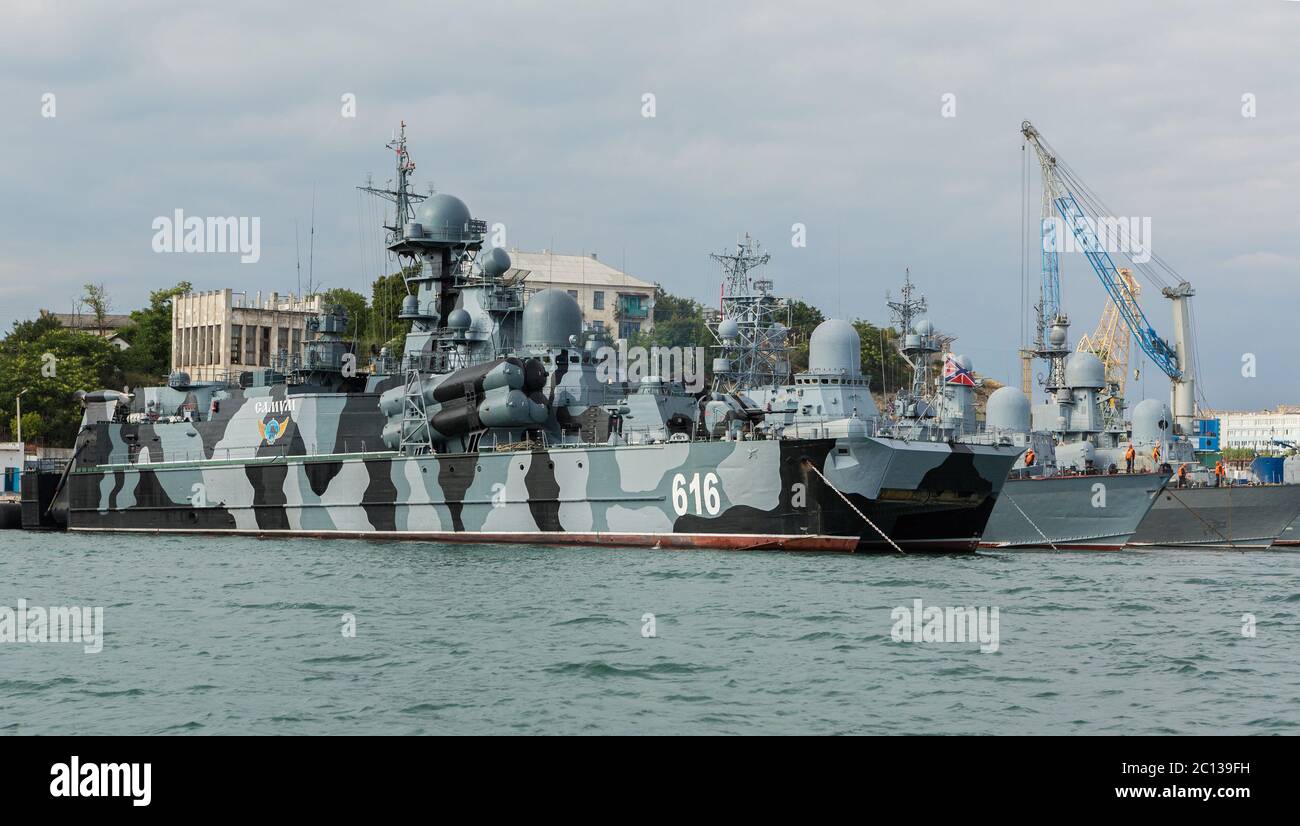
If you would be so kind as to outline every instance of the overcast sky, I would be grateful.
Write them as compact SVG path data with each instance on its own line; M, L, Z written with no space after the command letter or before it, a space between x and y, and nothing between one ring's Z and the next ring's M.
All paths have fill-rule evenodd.
M510 247L590 253L670 290L715 303L719 275L707 257L749 230L770 249L776 287L835 316L887 322L884 299L908 267L931 303L931 315L985 375L1016 383L1021 332L1021 120L1029 119L1118 215L1151 217L1154 250L1194 284L1204 393L1220 410L1300 402L1300 200L1300 3L1281 0L1226 2L952 3L364 3L50 3L4 0L0 30L0 176L6 212L0 224L0 326L47 309L68 310L87 281L104 282L119 313L141 305L151 290L189 279L198 289L296 290L295 220L304 267L315 190L314 281L367 293L382 263L371 210L354 189L371 173L379 185L392 178L392 155L383 145L405 118L418 183L463 197L478 218L505 224ZM242 265L237 255L155 254L152 222L180 208L190 215L258 216L263 224L261 261ZM1074 320L1072 339L1096 325L1105 294L1084 260L1075 254L1063 262L1063 304ZM1147 284L1147 314L1161 334L1171 334L1169 302ZM1168 396L1164 377L1148 368L1129 396ZM1256 354L1257 378L1241 377L1242 354ZM807 247L791 246L791 225L807 226ZM343 117L343 95L356 95L356 117ZM955 95L956 117L943 118L943 95ZM1245 94L1254 95L1256 117L1242 117ZM642 116L646 93L655 95L655 118ZM54 94L55 117L42 116L45 94Z

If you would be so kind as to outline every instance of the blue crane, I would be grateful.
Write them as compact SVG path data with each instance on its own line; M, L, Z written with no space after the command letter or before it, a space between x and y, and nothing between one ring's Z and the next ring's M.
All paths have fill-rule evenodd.
M1090 201L1088 189L1058 159L1055 153L1029 121L1023 121L1021 130L1026 140L1036 151L1043 177L1042 266L1041 300L1038 308L1039 349L1042 350L1042 331L1053 323L1060 311L1059 240L1056 227L1062 225L1068 229L1116 306L1123 320L1143 351L1161 371L1175 381L1183 377L1185 358L1181 358L1174 346L1160 337L1149 322L1125 280L1118 271L1109 253L1097 237L1095 220L1080 206L1080 198ZM1162 291L1168 297L1174 299L1189 297L1193 293L1186 281Z

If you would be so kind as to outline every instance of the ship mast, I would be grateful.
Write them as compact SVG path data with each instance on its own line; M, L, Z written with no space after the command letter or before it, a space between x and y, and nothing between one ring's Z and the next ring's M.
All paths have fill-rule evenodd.
M723 267L719 315L708 325L717 342L714 348L719 357L714 361L714 383L716 391L730 393L782 384L790 377L787 337L791 309L789 303L773 294L773 282L766 278L751 278L751 271L768 263L771 257L747 232L733 250L709 255Z
M388 239L390 243L401 237L404 225L414 217L414 205L428 197L410 191L410 179L416 167L407 150L407 143L405 133L405 123L403 119L398 133L386 144L386 148L396 152L396 189L377 188L368 180L366 186L357 187L362 191L384 199L395 205L393 223L383 225L391 233Z

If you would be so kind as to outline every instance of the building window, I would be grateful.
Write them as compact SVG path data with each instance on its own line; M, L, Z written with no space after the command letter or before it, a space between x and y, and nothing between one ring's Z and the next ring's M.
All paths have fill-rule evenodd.
M289 327L280 327L277 342L277 349L282 359L290 353L289 331Z
M302 350L302 330L295 327L291 333L291 360L295 361L301 358Z
M256 325L250 325L246 327L244 359L242 362L251 366L256 364L256 351L257 329Z
M593 302L592 306L594 310L603 310L605 306L605 295L604 291L597 290L593 292Z
M640 322L625 321L620 323L619 328L619 338L628 339L640 332Z
M267 326L261 328L261 337L260 352L258 362L258 366L269 366L270 362L271 342L271 327Z
M231 325L231 334L230 360L232 364L240 364L242 355L242 325Z

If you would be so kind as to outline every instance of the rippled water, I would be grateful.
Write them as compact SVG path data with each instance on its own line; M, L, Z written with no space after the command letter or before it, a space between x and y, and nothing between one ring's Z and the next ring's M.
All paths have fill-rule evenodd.
M0 644L0 733L195 733L1291 733L1300 725L1300 554L1281 552L990 553L934 557L804 555L318 541L28 534L0 532L0 605L104 605L106 634L103 652L86 655L79 644ZM928 605L999 607L1000 651L981 654L974 644L894 643L890 611L918 598ZM356 638L341 635L343 613L356 616ZM1256 637L1241 634L1244 613L1257 617ZM657 637L642 637L645 613L654 613Z

